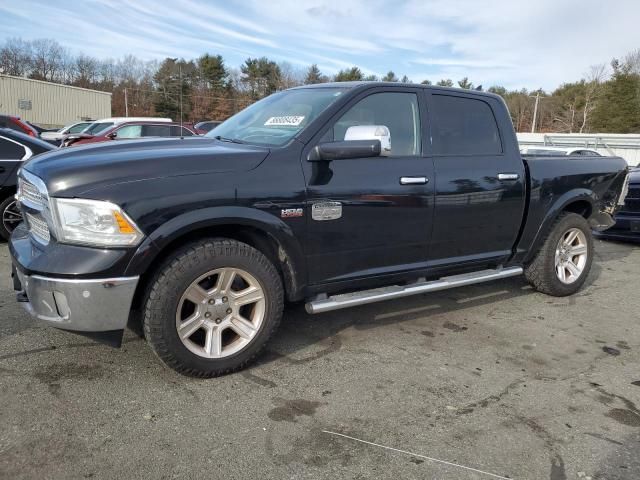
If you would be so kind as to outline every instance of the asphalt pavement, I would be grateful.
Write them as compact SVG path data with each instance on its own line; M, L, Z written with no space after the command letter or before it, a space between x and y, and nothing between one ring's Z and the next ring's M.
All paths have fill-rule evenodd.
M183 478L232 479L571 479L640 479L640 247L597 240L594 267L584 289L573 297L555 298L536 293L520 278L311 316L299 305L288 305L281 329L257 364L240 373L209 380L188 379L164 367L144 342L129 331L122 349L112 349L76 335L41 326L29 318L16 302L11 287L7 244L0 245L0 479L164 479Z

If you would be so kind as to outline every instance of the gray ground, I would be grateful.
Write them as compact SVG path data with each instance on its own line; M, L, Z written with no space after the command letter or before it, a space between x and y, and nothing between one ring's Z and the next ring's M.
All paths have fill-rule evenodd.
M9 262L6 244L0 246L0 478L236 478L240 479L391 478L484 479L497 478L424 458L430 457L515 479L640 479L640 334L637 321L640 310L640 247L597 241L597 259L586 288L573 298L552 298L533 292L521 278L315 316L307 315L301 305L288 308L281 331L259 363L243 373L206 381L185 378L163 367L143 341L129 333L121 350L97 345L83 338L37 325L15 304L9 281ZM329 431L409 452L402 453L324 432Z

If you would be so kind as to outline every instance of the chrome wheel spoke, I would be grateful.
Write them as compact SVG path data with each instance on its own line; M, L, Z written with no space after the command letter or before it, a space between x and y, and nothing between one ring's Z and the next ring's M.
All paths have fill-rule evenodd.
M194 283L187 289L186 294L186 298L193 303L198 304L202 304L208 301L209 295L207 291L202 288L198 283Z
M579 277L582 271L580 268L571 261L566 262L566 269L570 272L573 277Z
M256 330L252 323L246 319L240 316L236 316L231 319L229 327L230 328L243 338L247 339L251 339L255 334Z
M207 328L204 349L205 353L210 357L220 357L222 350L222 339L221 330L218 326L214 327Z
M241 306L251 304L263 299L263 294L262 290L256 287L251 286L246 289L239 292L232 293L234 298L234 302L236 306Z
M233 283L235 279L236 273L234 270L228 269L223 269L218 275L218 277L215 289L216 292L226 293L230 290Z
M179 326L178 331L179 335L182 340L187 339L203 326L204 320L197 311Z
M557 274L560 280L564 282L566 281L566 270L564 266L564 265L561 264L556 267Z
M572 229L566 234L564 243L568 245L572 245L578 235L579 231L576 229Z
M575 256L582 255L587 253L587 249L586 245L584 245L578 244L580 245L573 246L569 251L572 256Z

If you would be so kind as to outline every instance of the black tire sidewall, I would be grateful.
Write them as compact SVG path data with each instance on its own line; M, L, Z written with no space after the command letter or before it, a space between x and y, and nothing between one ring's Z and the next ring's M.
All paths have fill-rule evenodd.
M565 215L556 223L555 227L545 242L544 248L547 249L546 256L547 265L544 266L551 287L557 296L565 296L573 294L581 288L589 275L593 259L594 247L594 242L592 232L586 219L578 214L569 213ZM576 228L582 231L585 235L587 243L587 261L583 270L578 280L570 284L563 283L557 276L555 262L555 250L560 240L565 233L572 228Z
M156 298L148 298L145 307L145 331L152 346L158 334L174 361L166 362L175 368L177 363L180 371L208 376L208 371L212 374L235 370L253 358L258 354L277 326L282 314L283 297L281 284L276 270L261 253L249 246L238 242L225 242L224 254L220 255L217 247L211 248L215 242L196 244L176 255L181 260L178 264L170 262L160 273L152 290L158 294ZM196 279L210 271L224 267L238 268L246 271L255 277L265 293L265 317L256 335L250 344L242 350L232 355L219 359L207 359L194 354L183 344L178 335L175 317L178 304L184 292ZM168 360L160 355L163 360Z

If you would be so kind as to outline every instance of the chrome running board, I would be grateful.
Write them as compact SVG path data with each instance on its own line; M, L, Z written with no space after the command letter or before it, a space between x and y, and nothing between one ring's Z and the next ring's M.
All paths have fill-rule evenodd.
M437 280L429 281L421 281L403 286L397 285L337 295L329 297L321 296L305 304L306 311L311 314L320 313L387 300L464 286L521 275L523 271L522 267L509 267L507 268L489 269L470 273L443 277Z

